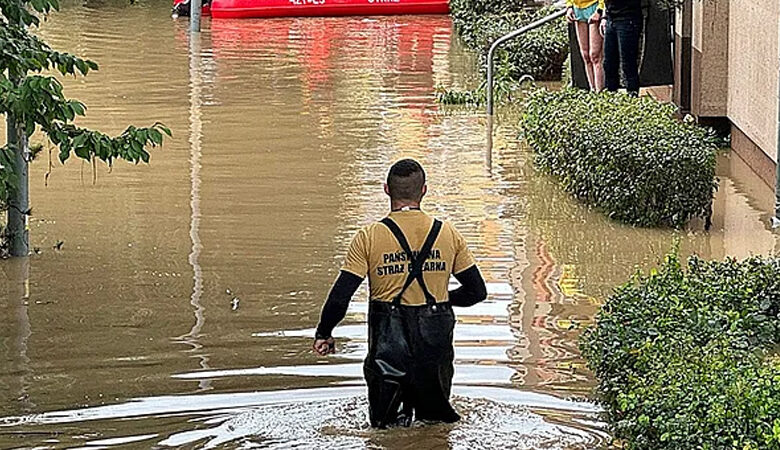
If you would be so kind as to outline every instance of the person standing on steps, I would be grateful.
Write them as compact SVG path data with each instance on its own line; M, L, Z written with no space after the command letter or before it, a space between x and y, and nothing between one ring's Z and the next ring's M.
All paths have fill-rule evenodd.
M315 352L323 356L335 352L334 327L345 317L351 298L364 279L368 276L370 295L368 322L368 354L364 364L364 373L368 387L369 415L372 427L409 426L413 419L451 423L461 419L449 402L454 370L453 334L455 322L453 306L471 306L484 300L487 295L485 283L464 238L451 224L434 219L419 208L427 189L425 173L420 163L408 158L395 163L390 169L384 189L390 200L391 212L387 218L362 228L351 242L344 265L324 305L313 345ZM462 285L458 288L448 292L451 273Z
M617 91L620 87L620 71L621 67L626 83L626 89L630 95L639 96L639 76L638 63L640 39L643 29L643 23L642 0L606 0L605 16L601 21L600 27L604 40L604 58L605 86L608 91Z
M604 89L603 52L603 37L599 30L600 23L605 7L604 0L566 0L567 9L566 14L567 19L570 23L574 23L580 52L584 62L588 81L591 91L598 92Z

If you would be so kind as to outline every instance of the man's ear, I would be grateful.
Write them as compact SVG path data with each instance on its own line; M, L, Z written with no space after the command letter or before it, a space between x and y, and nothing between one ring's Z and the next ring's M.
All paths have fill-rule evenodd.
M423 188L422 189L422 193L421 197L424 197L427 193L427 184L424 184Z
M389 187L387 183L385 183L384 186L384 191L389 197L390 195Z

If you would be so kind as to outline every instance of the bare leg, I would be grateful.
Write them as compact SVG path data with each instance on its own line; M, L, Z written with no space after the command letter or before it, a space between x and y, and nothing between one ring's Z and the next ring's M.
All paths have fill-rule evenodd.
M590 33L589 37L590 41L589 50L590 58L593 69L593 78L594 82L590 85L594 91L599 92L603 90L605 85L604 77L603 56L603 48L604 46L603 39L599 31L599 23L589 23L589 29Z
M577 38L581 55L585 64L586 72L589 84L592 90L594 89L594 70L590 55L590 41L588 24L583 22L579 21L575 22L576 26Z

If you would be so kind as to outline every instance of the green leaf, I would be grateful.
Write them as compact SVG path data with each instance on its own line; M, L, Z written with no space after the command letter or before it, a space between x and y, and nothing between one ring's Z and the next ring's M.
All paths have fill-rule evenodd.
M161 145L163 141L163 137L162 135L157 129L151 128L149 131L149 136L154 144L159 145Z
M84 60L82 60L78 59L74 61L74 62L79 71L84 75L88 74L89 68L87 64Z
M85 105L80 102L76 101L69 101L70 105L75 114L80 116L84 116L85 114L86 109Z
M88 136L86 133L82 133L78 135L73 139L73 146L78 148L84 146L88 138Z

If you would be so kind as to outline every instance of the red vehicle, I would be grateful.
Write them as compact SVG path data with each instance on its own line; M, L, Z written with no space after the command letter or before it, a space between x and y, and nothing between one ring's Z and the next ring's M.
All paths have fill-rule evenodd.
M373 15L416 14L447 14L449 10L448 0L213 0L208 4L204 4L204 14L210 14L215 18L247 18L280 17L331 16ZM180 15L187 15L189 8L189 0L174 0L174 9Z

